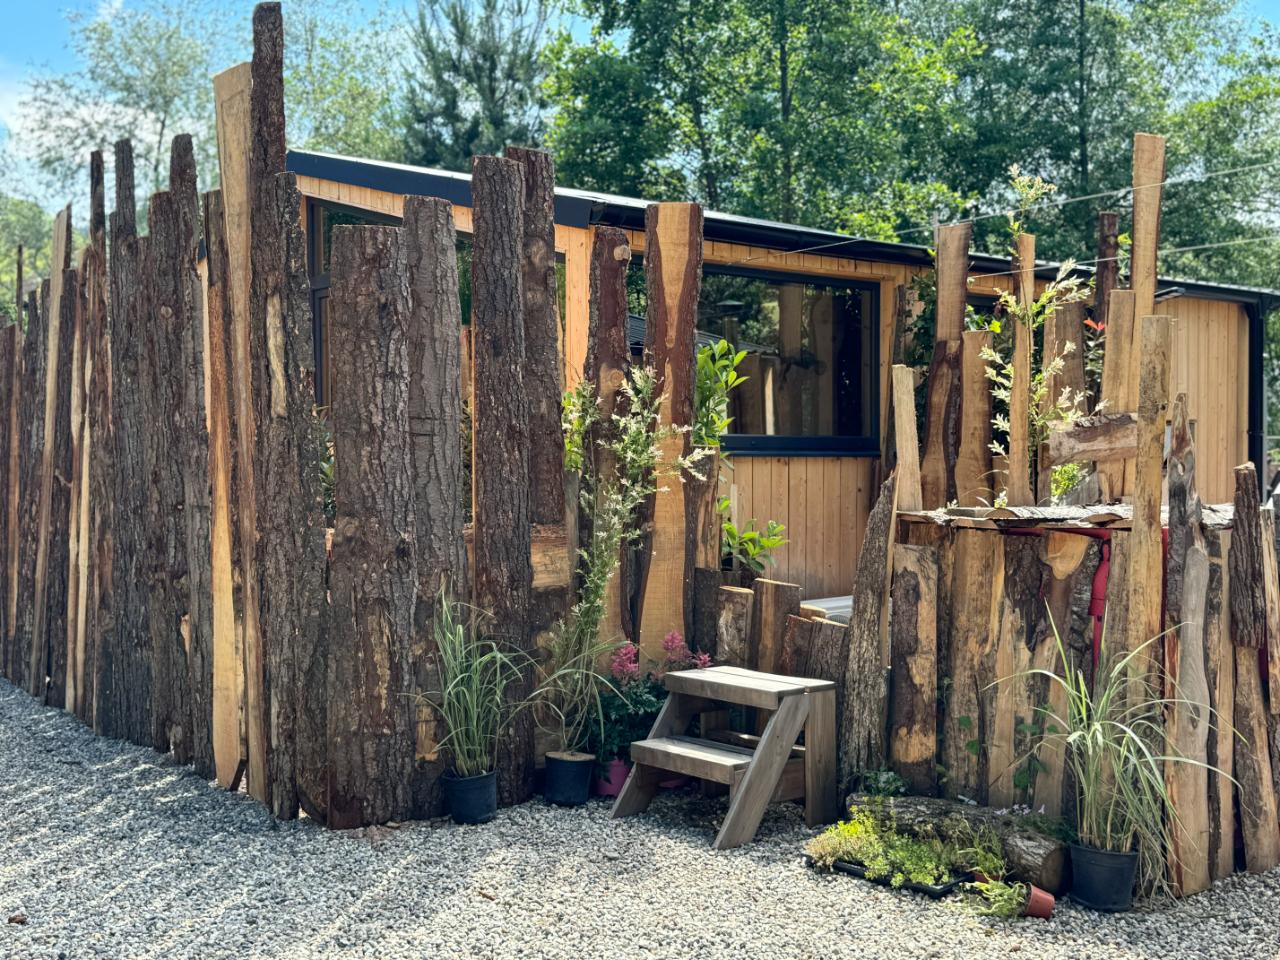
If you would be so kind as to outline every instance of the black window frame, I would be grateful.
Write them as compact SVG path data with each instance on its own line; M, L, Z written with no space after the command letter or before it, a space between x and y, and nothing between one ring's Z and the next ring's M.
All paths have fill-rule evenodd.
M743 268L706 264L702 274L735 276L775 283L796 283L855 291L869 295L869 312L874 324L875 336L870 337L871 348L870 367L872 407L870 414L872 432L866 435L848 436L787 436L752 434L722 434L720 449L734 456L836 457L877 458L881 455L880 418L880 286L878 282L811 273Z

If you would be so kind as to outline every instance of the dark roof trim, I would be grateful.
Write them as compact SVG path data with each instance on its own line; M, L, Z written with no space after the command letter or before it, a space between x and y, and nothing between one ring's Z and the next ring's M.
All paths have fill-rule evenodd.
M821 247L821 254L853 259L923 266L932 265L927 246L855 238L835 232L704 210L705 239L765 247L787 253ZM470 175L461 173L308 151L288 150L286 170L302 175L389 192L439 197L461 206L471 206ZM645 211L649 201L598 192L556 188L555 221L566 226L583 228L592 224L605 224L643 230ZM1254 305L1263 315L1280 306L1280 290L1162 277L1159 282L1162 291L1179 287L1184 295ZM999 273L1009 269L1010 259L975 253L970 260L975 272ZM1051 279L1058 274L1059 263L1037 263L1036 276ZM1092 274L1090 267L1079 267L1080 274Z

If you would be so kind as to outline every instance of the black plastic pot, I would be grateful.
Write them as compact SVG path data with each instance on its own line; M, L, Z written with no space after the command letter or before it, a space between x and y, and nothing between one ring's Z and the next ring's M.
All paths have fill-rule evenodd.
M1123 853L1103 850L1071 843L1072 898L1085 907L1106 912L1127 911L1132 905L1138 854L1134 852Z
M563 806L583 805L588 800L592 777L595 769L595 755L575 752L553 752L546 755L544 797L548 802Z
M476 824L488 822L495 817L497 809L497 794L496 771L477 776L462 778L446 775L442 779L445 802L452 819L458 824Z

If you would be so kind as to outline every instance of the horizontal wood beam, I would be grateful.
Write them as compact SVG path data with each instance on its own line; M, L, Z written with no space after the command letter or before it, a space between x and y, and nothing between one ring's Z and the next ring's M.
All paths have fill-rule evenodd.
M1078 420L1071 424L1051 425L1048 437L1049 460L1054 464L1084 461L1116 460L1135 457L1137 450L1137 417L1135 412L1102 413Z

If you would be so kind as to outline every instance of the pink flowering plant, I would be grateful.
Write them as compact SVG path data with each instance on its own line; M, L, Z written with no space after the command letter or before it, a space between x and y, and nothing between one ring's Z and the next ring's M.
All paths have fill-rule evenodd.
M602 766L617 758L629 762L629 747L632 742L646 738L667 695L662 679L668 671L710 667L711 660L707 653L693 653L679 631L670 631L663 640L663 660L652 669L646 671L641 665L639 648L630 641L619 645L609 657L609 670L612 688L601 694L602 724L597 734L594 730L591 749Z

